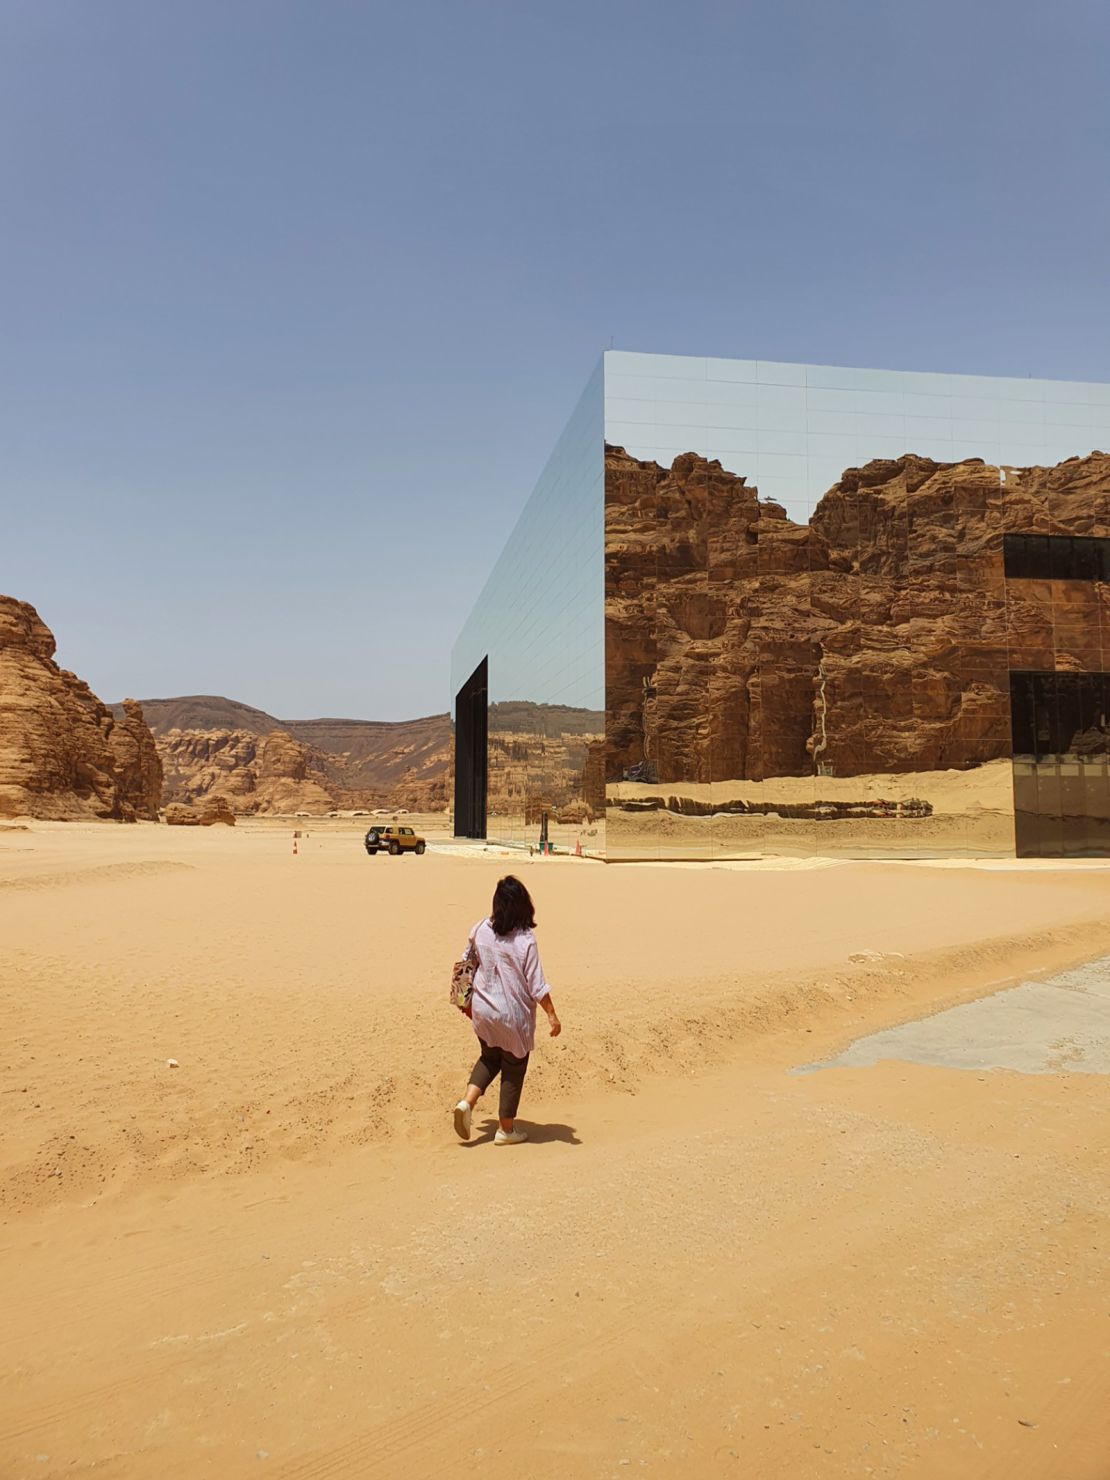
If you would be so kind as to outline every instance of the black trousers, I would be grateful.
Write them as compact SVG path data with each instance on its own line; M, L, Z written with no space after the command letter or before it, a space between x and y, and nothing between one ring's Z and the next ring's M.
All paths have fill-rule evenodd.
M515 1119L530 1055L518 1057L505 1050L490 1046L479 1040L482 1044L481 1054L472 1071L469 1082L477 1087L484 1093L500 1072L501 1078L499 1108L499 1117L506 1120Z

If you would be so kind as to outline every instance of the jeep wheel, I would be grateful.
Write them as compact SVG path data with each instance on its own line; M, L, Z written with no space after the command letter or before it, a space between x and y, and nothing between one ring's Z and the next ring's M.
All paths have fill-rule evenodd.
M418 855L424 854L426 845L424 841L421 841L416 844L414 852Z
M369 856L375 856L378 851L378 847L367 847L366 851Z
M400 844L396 841L390 842L388 851L392 855L400 855L402 851Z

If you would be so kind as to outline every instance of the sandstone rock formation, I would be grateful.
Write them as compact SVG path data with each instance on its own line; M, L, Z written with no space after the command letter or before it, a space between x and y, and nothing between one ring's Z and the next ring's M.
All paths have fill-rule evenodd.
M1049 468L999 469L974 459L947 465L912 455L849 469L821 500L808 525L797 525L738 476L690 452L677 458L669 469L606 449L606 561L607 779L704 782L808 775L843 776L972 767L1010 754L1009 673L1012 668L1110 668L1091 633L1110 632L1110 587L1093 583L1005 581L1001 537L1008 531L1110 536L1110 457L1100 452ZM1060 624L1060 603L1074 603L1074 622Z
M452 733L447 714L398 723L334 719L281 722L257 709L213 696L143 701L165 768L166 800L190 803L218 790L238 814L318 814L334 810L404 809L415 812L441 811L450 804L452 783ZM593 711L521 701L490 706L490 808L508 813L528 805L568 820L599 815L604 805L604 757L603 716Z
M126 699L122 702L123 720L116 719L109 735L109 742L116 760L116 770L120 785L126 797L132 798L138 817L157 819L162 793L163 774L162 767L153 736L145 721L141 705L133 699Z
M187 826L211 826L216 824L235 825L236 815L225 797L217 795L206 797L198 806L194 807L179 803L171 803L166 809L165 820L168 825Z
M486 808L490 815L519 818L528 824L537 823L545 811L553 821L585 822L601 815L604 809L604 715L595 711L564 706L518 702L492 704L489 709L489 782Z
M449 716L442 714L411 721L383 722L336 719L280 721L262 711L217 696L192 696L143 702L166 768L168 799L186 801L218 786L239 812L278 813L383 807L425 811L442 810L448 803L451 779L452 742Z
M161 789L161 764L139 703L127 699L119 719L74 675L54 662L55 638L30 604L0 595L0 815L25 815L54 820L100 818L124 821L157 820Z
M172 730L157 741L165 765L167 797L188 804L219 794L235 812L289 815L298 811L327 812L337 806L332 792L325 787L326 769L321 756L278 729L262 737L238 731L205 732Z

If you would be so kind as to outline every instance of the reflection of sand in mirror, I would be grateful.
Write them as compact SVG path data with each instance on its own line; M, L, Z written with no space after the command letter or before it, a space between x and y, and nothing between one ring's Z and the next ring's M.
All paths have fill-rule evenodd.
M1012 765L1007 759L968 769L836 777L778 777L761 781L698 783L611 783L607 789L607 854L610 859L644 853L670 858L759 856L780 853L917 856L956 853L975 856L1012 855L1014 848Z
M581 841L582 850L599 853L603 850L604 827L603 775L604 763L603 716L597 711L521 701L495 703L489 706L487 816L487 838L492 842L537 846L546 816L549 840L574 847Z
M1110 852L1110 769L1103 754L1067 752L1038 758L1028 754L1014 756L1014 787L1018 856L1107 856Z

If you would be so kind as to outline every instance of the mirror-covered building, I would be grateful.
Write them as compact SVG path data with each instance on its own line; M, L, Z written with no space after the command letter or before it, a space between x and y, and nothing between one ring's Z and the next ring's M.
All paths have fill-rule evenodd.
M603 368L599 363L456 642L452 655L452 710L455 733L454 822L455 834L520 844L537 842L545 827L549 841L601 854L604 847L604 423Z
M546 813L609 859L741 857L783 852L877 856L1110 853L1110 455L1110 386L608 352L605 356L454 651L458 750L456 831L533 842ZM488 658L487 737L464 738L465 686ZM568 599L550 611L533 594L558 563ZM477 775L486 777L488 821L466 799Z

